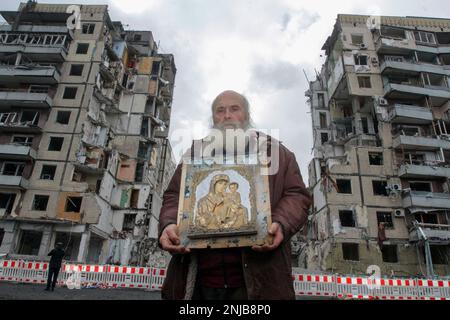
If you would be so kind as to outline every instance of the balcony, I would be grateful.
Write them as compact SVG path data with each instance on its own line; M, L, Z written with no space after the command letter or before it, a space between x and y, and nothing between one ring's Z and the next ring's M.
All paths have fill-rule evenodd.
M24 178L21 176L1 175L0 176L0 187L14 188L23 189L27 189L28 187L28 180Z
M441 193L421 191L407 191L403 196L403 208L411 208L415 207L426 208L447 209L450 208L450 193Z
M441 244L450 244L450 226L448 225L421 224L418 223L417 226L412 229L409 234L409 242L416 242L423 238L423 237L423 233L430 243L436 244L440 243ZM422 234L419 230L418 227L421 227Z
M406 164L400 166L398 174L399 178L412 178L410 179L429 177L443 178L450 177L450 167L445 167L426 165L420 165Z
M2 144L4 145L0 145L0 159L15 160L34 160L36 157L36 151L29 146L27 146L16 144Z
M60 79L60 73L55 66L27 66L23 65L19 66L0 65L0 83L22 83L43 84L47 84L52 85L58 83Z
M381 36L376 43L376 49L379 54L401 54L410 53L415 47L415 41L412 39L385 37Z
M397 123L420 124L428 124L432 122L433 116L431 110L423 107L417 106L396 104L389 110L389 121L392 123Z
M449 88L441 86L424 86L418 81L413 82L391 83L385 84L384 89L384 93L386 98L393 99L404 99L408 100L415 99L419 99L423 98L427 96L430 98L430 103L434 106L440 106L445 103L450 99L450 92Z
M65 62L67 55L67 51L69 44L69 38L68 34L42 33L23 33L4 31L0 31L0 56L5 56L19 52L21 52L33 61L44 61Z
M415 62L417 61L402 59L404 60L393 61L395 60L388 60L384 61L381 65L381 73L384 75L393 75L397 74L406 75L418 75L421 73L428 73L439 74L443 75L450 76L450 69L444 67L444 66L434 64Z
M393 141L393 145L394 149L413 150L430 151L437 150L441 148L446 150L450 150L450 140L439 139L430 137L399 135L399 136L395 137Z
M40 88L37 86L30 86L29 88L25 89L0 88L0 107L10 107L39 108L49 108L53 106L53 101L49 94L49 90L45 88Z

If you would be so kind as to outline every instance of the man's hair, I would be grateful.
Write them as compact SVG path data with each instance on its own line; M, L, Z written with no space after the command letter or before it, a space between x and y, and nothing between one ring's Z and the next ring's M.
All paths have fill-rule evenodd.
M238 95L242 98L244 110L246 114L246 123L248 128L254 127L253 126L253 122L251 118L250 111L250 105L248 100L244 95L232 90L228 90L221 93L214 99L212 103L211 108L212 115L214 114L214 110L220 97L225 93L228 92L232 92ZM213 118L215 117L212 117L213 125L214 128L215 126L214 120Z
M239 185L237 182L233 182L228 185L230 186L235 185L238 189Z

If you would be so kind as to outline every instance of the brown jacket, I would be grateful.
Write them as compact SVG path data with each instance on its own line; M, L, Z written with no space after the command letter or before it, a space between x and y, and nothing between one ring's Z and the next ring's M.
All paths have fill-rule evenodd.
M295 299L292 276L290 239L303 226L307 219L308 209L311 204L311 197L302 180L301 174L294 154L277 141L271 143L279 143L279 169L277 174L269 176L270 196L273 222L279 222L282 226L284 233L284 241L275 251L264 253L259 253L247 248L242 249L242 263L244 270L244 275L248 296L250 300L260 299L267 300ZM162 298L174 300L191 299L196 279L196 258L194 253L184 255L173 255L168 267L167 274L162 291ZM177 216L181 175L181 164L176 170L168 187L163 196L163 204L160 215L159 224L159 232L160 236L166 225L177 223Z

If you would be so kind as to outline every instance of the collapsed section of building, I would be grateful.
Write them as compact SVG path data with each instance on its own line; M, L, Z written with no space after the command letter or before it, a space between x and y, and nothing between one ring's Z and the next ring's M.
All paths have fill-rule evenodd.
M173 55L159 53L151 31L126 31L121 22L111 20L107 5L80 5L79 25L72 29L67 22L70 17L67 4L40 4L30 1L20 5L17 11L0 11L7 24L0 25L0 252L11 257L42 259L57 242L65 243L66 260L84 263L102 263L129 265L166 265L166 256L157 247L157 224L163 193L175 169L171 148L168 138L176 69Z
M415 275L448 275L450 271L450 40L450 20L413 17L373 17L357 15L339 15L332 34L322 48L326 54L326 62L306 93L311 110L314 142L313 151L314 157L309 166L309 185L315 201L308 222L307 243L300 248L300 267L341 273L364 274L370 265L378 265L384 275L408 276Z

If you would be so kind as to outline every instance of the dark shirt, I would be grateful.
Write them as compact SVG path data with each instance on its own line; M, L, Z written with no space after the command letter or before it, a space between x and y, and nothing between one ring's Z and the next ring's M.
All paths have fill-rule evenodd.
M242 262L241 249L237 248L230 249L219 249L203 250L198 252L198 282L201 286L211 288L237 288L245 286L244 275L243 276Z
M64 250L57 248L55 248L47 255L52 257L50 258L49 268L60 268L62 263L63 258L65 254Z

